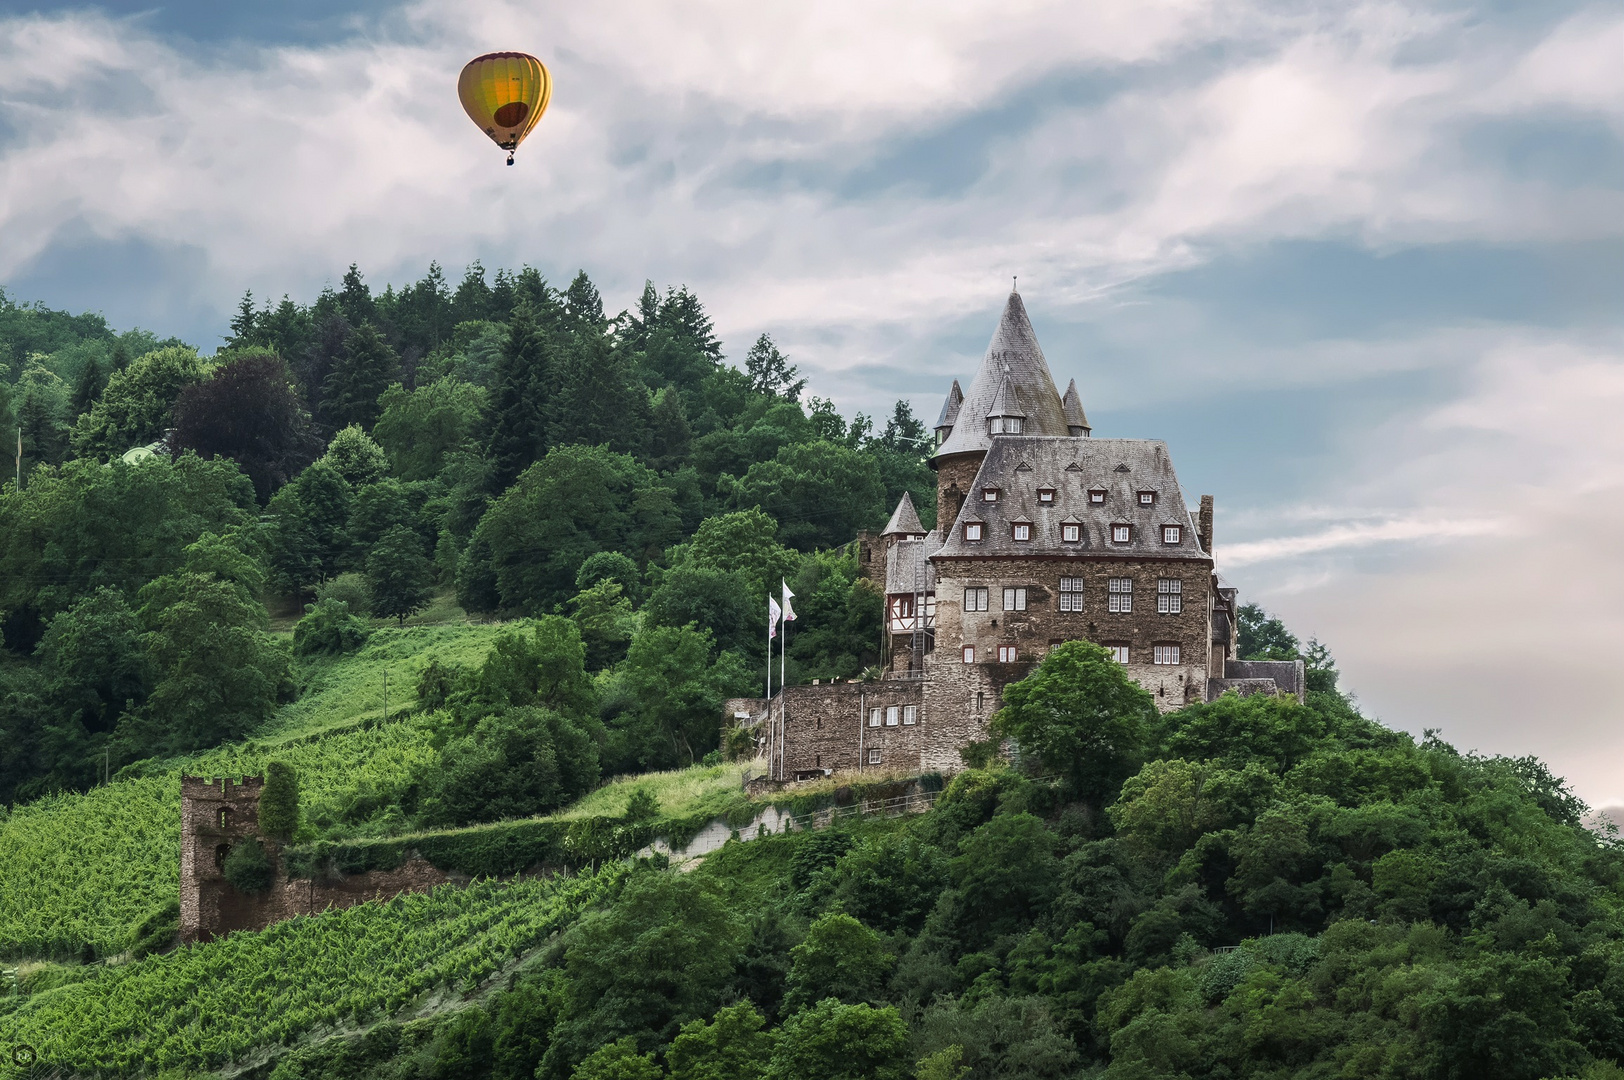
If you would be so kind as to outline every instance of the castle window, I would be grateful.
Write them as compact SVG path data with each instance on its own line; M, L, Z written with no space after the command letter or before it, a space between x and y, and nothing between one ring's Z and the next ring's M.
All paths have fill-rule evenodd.
M983 524L979 522L966 522L963 527L964 540L967 542L981 542L983 533Z
M1038 501L1042 504L1053 504L1056 492L1051 488L1039 488L1037 491Z
M1129 645L1119 643L1113 644L1108 642L1104 646L1113 659L1122 664L1126 665L1130 662L1129 657Z
M885 726L897 726L899 722L900 711L898 706L892 706L886 707L885 718Z
M1014 541L1030 541L1031 537L1031 527L1030 523L1021 522L1012 524L1012 536Z
M221 844L214 849L214 861L216 870L222 870L224 862L229 852L229 845Z
M1182 582L1178 579L1164 579L1158 579L1157 611L1163 614L1177 614L1182 612Z
M968 588L964 590L964 597L963 610L967 612L987 611L989 602L989 588Z
M1112 541L1115 543L1127 543L1131 541L1132 529L1132 525L1119 523L1111 526Z
M1153 663L1160 665L1176 665L1180 663L1180 646L1176 644L1158 644L1153 646Z
M1070 543L1080 542L1081 525L1076 523L1064 523L1061 527L1061 538L1063 542Z
M1003 611L1027 611L1027 588L1004 588L1003 593Z
M1067 577L1063 576L1059 580L1059 611L1083 611L1084 580L1082 577L1071 576Z
M1108 611L1112 613L1132 613L1132 580L1128 578L1110 578L1108 582Z
M1164 525L1162 528L1162 536L1164 544L1175 545L1181 542L1181 527L1177 525Z
M882 709L877 707L870 710L868 723L870 727L877 727L881 726L882 720Z
M902 723L906 726L916 724L918 717L918 706L914 705L907 705L903 707Z
M1102 489L1093 489L1088 492L1088 496L1090 504L1095 505L1103 505L1105 501L1106 491Z
M965 645L962 649L962 658L964 663L969 664L975 663L976 657L975 645Z
M998 648L998 659L1000 663L1013 663L1017 662L1017 647L1014 645L1000 645Z
M230 827L232 809L228 807L221 807L218 811L217 823L219 828L225 829Z
M977 691L975 701L975 710L978 715L984 711L985 703L985 695L983 691Z
M983 501L989 503L993 503L997 501L999 496L999 489L995 488L985 488L983 491Z
M880 764L882 760L881 750L877 748L872 748L868 750L868 764L875 765Z
M1154 506L1156 499L1156 492L1152 491L1138 491L1138 503L1142 506Z

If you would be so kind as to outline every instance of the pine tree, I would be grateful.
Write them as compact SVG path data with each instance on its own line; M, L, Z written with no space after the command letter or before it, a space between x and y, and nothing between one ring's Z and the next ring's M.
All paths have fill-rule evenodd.
M111 368L114 373L123 371L128 368L130 360L128 349L123 340L115 341L111 356Z
M359 273L357 264L352 263L342 278L342 288L338 296L339 303L344 315L351 324L357 326L376 319L376 306L368 287Z
M648 465L661 473L679 469L686 461L691 450L692 433L679 389L673 386L662 389L656 396L650 420Z
M245 290L236 314L230 322L231 337L227 341L227 346L234 348L257 343L258 337L256 330L259 318L254 308L251 290Z
M641 386L633 383L623 355L613 347L605 334L586 332L575 336L564 356L558 381L558 392L549 411L549 437L554 445L608 445L617 452L635 452L641 449L641 435L648 430L648 400Z
M584 270L580 270L565 292L565 318L567 327L572 334L582 334L592 332L600 333L607 323L603 309L601 295Z
M345 340L343 350L325 381L321 406L325 418L336 427L357 423L369 431L380 413L379 398L388 385L400 379L400 360L371 323L365 323L350 332Z
M463 279L457 288L452 301L454 323L490 318L493 304L492 292L485 279L485 270L478 259L468 265Z
M506 344L492 374L492 415L486 450L492 464L492 485L495 492L506 490L524 469L539 458L545 451L544 408L551 382L549 341L536 323L530 302L520 298L513 310Z
M74 417L88 412L97 399L99 399L106 384L106 377L99 363L93 356L86 361L72 395L71 406Z
M59 464L65 456L67 445L67 431L44 395L30 392L24 396L21 406L16 413L22 439L23 471L25 478L35 464Z
M747 354L746 371L750 378L754 391L794 402L806 384L806 379L796 379L798 371L779 350L768 334L763 333Z

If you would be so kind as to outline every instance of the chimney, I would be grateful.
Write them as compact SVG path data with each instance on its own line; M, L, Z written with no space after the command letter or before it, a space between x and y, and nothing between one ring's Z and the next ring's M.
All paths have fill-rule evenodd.
M1211 556L1213 552L1213 519L1214 501L1212 495L1201 495L1198 528L1198 539L1201 549Z

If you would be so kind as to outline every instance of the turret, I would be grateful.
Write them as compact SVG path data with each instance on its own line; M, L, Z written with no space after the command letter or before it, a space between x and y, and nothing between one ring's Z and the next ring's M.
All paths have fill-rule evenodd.
M1074 437L1091 437L1091 429L1082 405L1076 386L1075 379L1071 379L1062 401L1064 414L1068 428L1068 434Z
M940 447L950 435L956 422L964 397L959 382L955 379L944 403L935 427L936 437L936 446Z

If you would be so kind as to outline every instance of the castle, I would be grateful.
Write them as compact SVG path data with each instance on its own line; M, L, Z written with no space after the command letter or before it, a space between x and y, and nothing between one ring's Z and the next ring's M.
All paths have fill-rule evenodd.
M1156 440L1094 438L1074 380L1060 395L1018 292L1012 292L967 394L955 379L936 424L937 528L926 530L906 493L882 531L858 536L861 573L885 590L885 673L876 681L786 687L773 699L730 702L731 721L754 727L772 780L805 779L854 768L955 772L967 744L986 739L1004 687L1028 674L1053 644L1084 639L1107 647L1164 712L1223 693L1304 693L1303 662L1247 662L1236 659L1236 591L1219 583L1213 560L1213 499L1203 495L1195 515L1186 504L1165 443Z

